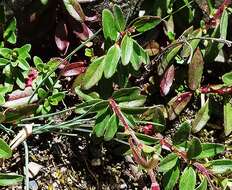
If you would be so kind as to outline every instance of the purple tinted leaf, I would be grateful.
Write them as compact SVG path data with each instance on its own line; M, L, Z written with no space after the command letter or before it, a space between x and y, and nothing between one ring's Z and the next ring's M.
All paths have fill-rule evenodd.
M204 61L200 50L199 47L195 52L191 62L189 65L188 70L188 85L191 90L196 90L200 85L201 80L203 72L204 65Z
M60 24L59 22L56 28L55 37L55 41L58 48L62 53L63 54L65 55L66 54L70 43L67 38L68 38L68 32L66 23L65 23L61 21Z
M163 96L167 95L173 83L175 72L175 70L174 65L171 65L166 71L160 83L160 92L162 96Z
M90 29L85 23L81 23L81 27L78 27L74 26L74 30L73 33L79 38L83 41L87 40L89 38L93 35L93 33Z
M61 76L67 77L72 76L76 76L84 72L85 72L86 68L87 68L85 64L85 62L73 62L75 63L71 63L65 66L61 72Z
M186 106L189 102L191 100L192 94L191 92L184 92L170 100L168 104L167 110L168 112L168 116L170 120L174 120L181 112Z

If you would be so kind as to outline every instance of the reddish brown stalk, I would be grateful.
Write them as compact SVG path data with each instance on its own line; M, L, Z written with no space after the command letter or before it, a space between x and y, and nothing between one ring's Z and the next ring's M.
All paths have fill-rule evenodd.
M232 94L232 87L225 87L217 88L217 85L210 85L202 87L199 89L200 93L205 94L213 93L221 95L228 94Z
M109 100L109 104L114 113L116 114L119 119L119 120L124 127L125 131L125 132L129 134L129 139L128 139L130 147L132 151L133 156L136 162L141 165L145 168L146 168L149 175L152 183L151 188L151 190L160 190L160 187L156 180L156 177L154 172L153 169L149 168L147 168L149 166L149 162L142 156L142 151L143 145L136 136L134 131L130 128L125 119L119 107L113 98L110 98Z
M216 26L217 22L220 18L222 16L223 12L232 2L231 0L224 0L224 1L219 7L211 19L206 23L207 27L207 28L211 28Z

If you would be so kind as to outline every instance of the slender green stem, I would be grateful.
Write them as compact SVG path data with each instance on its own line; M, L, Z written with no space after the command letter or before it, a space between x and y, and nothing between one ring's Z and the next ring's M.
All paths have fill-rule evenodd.
M213 5L212 0L207 0L207 2L209 10L210 15L213 15L214 9Z

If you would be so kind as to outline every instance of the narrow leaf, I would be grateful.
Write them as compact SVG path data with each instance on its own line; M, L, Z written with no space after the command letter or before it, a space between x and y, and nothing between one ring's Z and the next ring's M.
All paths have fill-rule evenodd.
M98 137L102 137L104 134L106 127L107 124L110 118L109 110L107 109L104 110L100 112L99 113L97 116L95 123L95 125L93 131L96 135Z
M22 182L23 178L23 176L15 174L8 174L0 173L0 186L7 186L14 185L20 182Z
M160 24L161 20L161 18L157 16L141 16L143 17L139 17L133 24L133 25L137 31L142 33L154 28L159 24Z
M123 13L121 9L118 5L114 5L113 9L115 20L115 24L118 31L120 32L124 31L126 24L125 17L124 19Z
M232 106L231 101L232 99L228 99L224 101L224 132L227 137L232 131Z
M206 124L210 118L209 100L210 99L208 99L201 109L198 112L195 117L195 118L192 123L192 132L195 133L199 132Z
M2 139L0 137L0 158L5 158L6 159L11 157L12 155L12 151L8 144Z
M106 125L106 130L104 136L104 140L107 141L111 140L113 138L117 131L118 127L118 123L119 123L118 119L115 114L113 114L108 121Z
M207 179L204 177L201 183L196 189L197 190L207 190L208 182L207 184Z

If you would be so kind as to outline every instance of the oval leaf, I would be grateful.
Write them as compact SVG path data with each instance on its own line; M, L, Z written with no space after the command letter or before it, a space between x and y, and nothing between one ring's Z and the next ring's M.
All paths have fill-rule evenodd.
M177 167L175 167L166 173L165 172L164 176L162 180L164 185L164 190L173 190L174 186L175 186L178 180L180 173L179 167L175 166Z
M116 44L112 46L108 51L104 60L105 64L104 73L105 78L109 79L110 78L115 74L119 60L121 56L121 51L118 45Z
M171 153L169 154L165 157L165 158L161 160L159 167L159 171L162 172L166 172L173 168L175 166L178 159L178 157L175 153Z
M190 146L187 152L187 158L190 159L197 157L202 151L202 148L200 140L198 138L194 137L191 141L191 142Z
M119 123L118 119L115 114L113 114L108 121L106 125L106 128L104 136L104 140L107 141L111 140L113 138L117 131L118 127L118 121Z
M224 103L224 132L227 137L232 131L232 106L231 102L232 98L231 100L227 99L229 100L225 100Z
M202 148L202 152L196 157L198 159L209 158L214 156L218 154L223 152L225 150L225 146L221 144L211 143L203 143L201 144Z
M177 131L174 135L172 141L173 139L173 142L175 145L180 144L183 142L188 140L189 135L191 131L191 127L189 123L190 122L184 121L186 122L182 123Z
M196 183L196 174L192 167L186 167L184 171L180 178L179 189L180 190L194 190Z
M175 73L175 69L174 65L171 65L166 71L160 83L160 92L162 96L163 96L167 95L172 85L174 78Z
M199 48L195 51L195 52L192 59L191 63L189 64L188 71L188 85L191 90L196 90L200 85L201 80L203 72L204 66L204 61L202 55L202 54Z
M130 61L132 55L133 49L133 42L132 38L128 37L130 36L125 35L122 40L121 46L122 56L122 63L123 65L127 65Z
M115 25L114 17L110 10L106 9L104 9L102 13L102 17L103 31L104 36L106 40L110 40L109 39L114 41L115 39L116 41L117 35L117 31Z
M83 82L83 83L82 87L87 90L88 89L89 89L98 83L98 82L101 78L103 74L104 66L105 62L104 61L104 56L101 57L96 59L91 63L86 72L82 82Z

